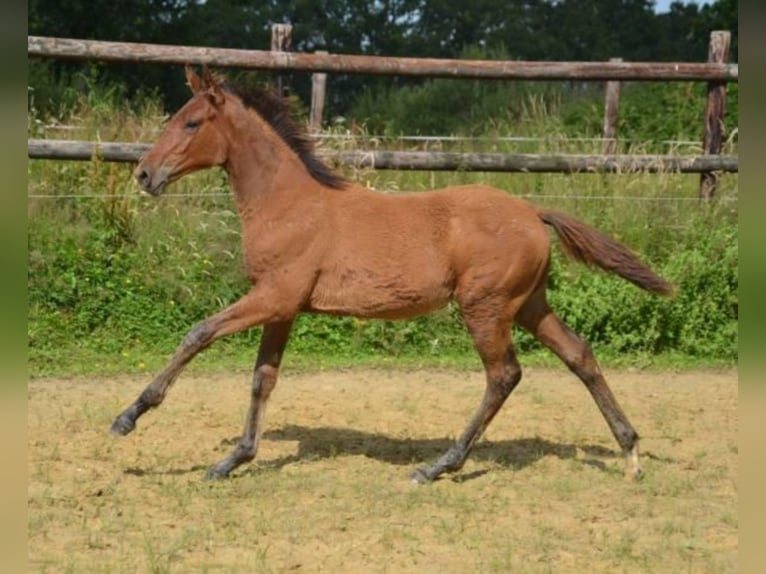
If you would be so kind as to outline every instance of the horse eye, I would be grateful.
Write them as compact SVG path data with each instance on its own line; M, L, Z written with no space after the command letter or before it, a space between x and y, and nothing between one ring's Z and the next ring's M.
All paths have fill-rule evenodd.
M185 124L184 128L187 130L191 131L195 131L200 125L200 121L188 120Z

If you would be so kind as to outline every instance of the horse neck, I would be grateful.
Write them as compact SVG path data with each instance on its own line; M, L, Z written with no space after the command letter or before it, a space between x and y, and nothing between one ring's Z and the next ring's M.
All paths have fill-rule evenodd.
M305 194L311 188L318 186L300 159L266 122L252 113L247 113L244 118L235 118L233 132L229 142L229 156L225 168L242 217L246 218L252 211L256 210L261 213L270 206L288 206Z

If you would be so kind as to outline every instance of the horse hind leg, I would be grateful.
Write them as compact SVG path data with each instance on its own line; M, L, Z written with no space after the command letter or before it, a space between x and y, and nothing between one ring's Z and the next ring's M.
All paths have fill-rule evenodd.
M521 368L516 358L515 352L510 344L510 321L494 321L490 324L468 318L464 310L464 316L486 370L486 385L484 394L479 407L458 439L440 459L432 465L416 469L410 476L415 482L423 484L434 480L445 472L454 472L462 468L473 446L483 433L521 378Z
M631 480L639 479L642 473L639 463L638 450L639 437L608 386L589 345L576 334L553 313L546 300L544 290L538 290L521 309L518 316L519 323L544 345L556 354L585 385L605 419L622 450L625 458L625 478Z

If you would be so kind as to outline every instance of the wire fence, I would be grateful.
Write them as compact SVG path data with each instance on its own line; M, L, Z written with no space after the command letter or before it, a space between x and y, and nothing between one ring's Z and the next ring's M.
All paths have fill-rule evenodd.
M333 140L368 141L372 140L438 143L443 142L522 143L592 143L601 144L608 141L615 141L615 138L554 136L542 137L520 136L478 136L438 135L434 136L420 135L402 135L398 136L390 135L321 133L312 135L317 140ZM661 140L654 143L670 146L691 146L702 147L699 140ZM617 139L620 143L640 145L648 142L636 140Z
M679 196L631 196L556 194L517 194L509 193L510 196L525 199L565 199L583 201L647 201L670 202L674 201L699 203L699 197ZM94 199L111 200L120 199L157 200L154 196L135 194L111 194L107 195L89 194L28 194L28 199L43 200L78 199ZM162 197L175 198L187 198L202 199L224 197L230 197L230 192L213 192L201 193L164 193ZM721 196L718 202L731 202L736 201L736 197ZM384 193L394 194L399 192L386 192L386 190L378 190Z
M310 138L318 141L327 140L354 141L370 141L436 143L447 142L456 143L586 143L601 144L614 141L627 145L644 145L648 143L663 145L670 147L683 146L692 146L701 149L701 142L697 140L659 140L655 142L619 138L589 137L551 136L476 136L454 135L393 135L361 133L349 133L320 132L307 134ZM82 126L59 124L42 125L43 130L53 131L74 132L88 129ZM163 128L159 127L154 130L148 130L150 134L159 134Z

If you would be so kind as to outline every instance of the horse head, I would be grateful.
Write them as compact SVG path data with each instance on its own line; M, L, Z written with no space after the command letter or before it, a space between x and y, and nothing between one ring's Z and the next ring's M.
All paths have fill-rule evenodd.
M201 76L197 75L190 66L186 66L186 81L193 94L190 100L177 112L171 117L159 138L135 169L134 175L142 189L155 196L160 195L168 184L194 171L224 164L228 157L228 141L222 125L222 119L227 102L231 99L224 89L222 80L212 75L205 66Z

